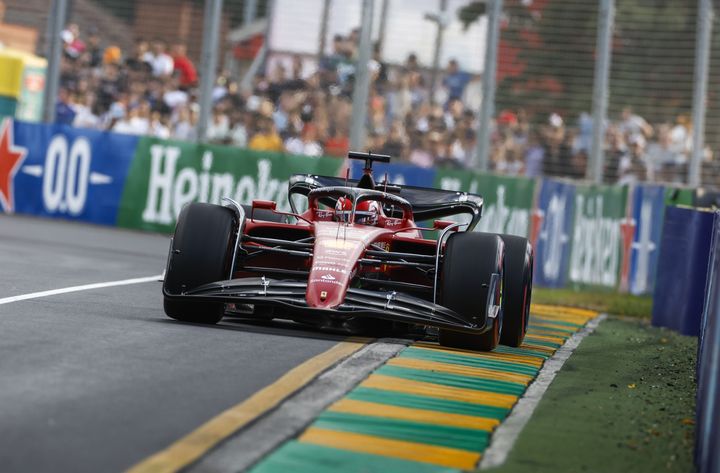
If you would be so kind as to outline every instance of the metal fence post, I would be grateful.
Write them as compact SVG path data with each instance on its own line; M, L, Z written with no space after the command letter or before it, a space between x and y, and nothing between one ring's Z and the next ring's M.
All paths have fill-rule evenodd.
M55 122L56 108L56 102L59 90L60 72L60 66L62 51L62 44L61 35L66 19L68 5L66 0L54 0L52 5L51 14L48 19L48 36L46 40L48 43L47 70L47 74L44 93L43 116L45 122L50 123Z
M688 176L688 184L693 187L699 187L701 183L701 165L704 149L704 141L706 110L706 102L708 79L710 48L713 18L713 9L711 0L699 0L697 16L697 30L695 60L693 100L693 122L692 151Z
M379 50L382 51L384 46L387 26L387 19L390 0L382 0L382 3L380 16L380 20L377 43Z
M614 0L602 0L598 17L597 52L594 75L592 111L593 121L591 149L590 160L586 172L586 177L596 183L602 183L604 171L604 151L603 147L604 141L605 122L607 115L609 88L609 77L611 54L611 44L614 26L615 5Z
M322 59L325 55L327 31L329 16L331 0L323 0L323 6L322 11L320 31L318 41L318 46L317 59L318 65L321 63Z
M216 74L218 59L218 47L223 0L205 0L204 18L202 46L201 66L200 95L199 99L200 111L197 126L197 140L203 143L206 139L207 129L213 105L212 96L213 87L216 80Z
M362 0L362 7L360 41L358 55L358 60L356 64L354 89L352 99L352 110L350 136L350 148L353 150L363 150L365 141L365 124L367 113L367 107L369 95L369 82L368 63L370 58L374 0Z
M438 14L426 14L425 18L436 23L437 25L437 29L434 47L430 86L430 99L431 103L435 103L435 97L437 89L440 65L440 58L442 50L444 33L446 26L447 4L447 0L440 0L440 10Z
M257 14L257 0L244 0L243 5L243 25L248 26L255 21Z
M498 50L500 30L500 22L502 11L502 0L488 0L487 14L488 18L485 57L482 85L482 100L478 125L477 142L474 164L479 171L487 171L489 167L490 137L491 122L495 112L495 101L497 66Z

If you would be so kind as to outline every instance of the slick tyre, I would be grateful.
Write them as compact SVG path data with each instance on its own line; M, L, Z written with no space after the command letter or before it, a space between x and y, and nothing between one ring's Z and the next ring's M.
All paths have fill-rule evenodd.
M440 285L441 295L441 303L469 320L481 325L487 320L491 325L490 329L481 334L477 334L446 329L439 329L439 343L444 346L472 350L491 351L500 343L503 319L502 303L504 299L502 286L504 270L504 245L502 240L497 234L469 232L452 234L448 239L443 260ZM488 314L492 306L499 306L500 308L495 319L488 319ZM493 274L495 282L494 290L492 290Z
M505 244L505 261L504 308L503 327L500 343L513 347L519 347L522 343L528 328L532 290L533 266L533 251L532 247L526 238L510 235L500 235Z
M235 214L231 209L221 206L202 203L191 203L183 208L178 218L167 267L164 286L165 292L172 294L180 294L185 291L207 283L228 279L238 223ZM224 302L191 301L183 299L176 299L164 296L164 310L169 317L186 322L214 324L222 320L224 309Z

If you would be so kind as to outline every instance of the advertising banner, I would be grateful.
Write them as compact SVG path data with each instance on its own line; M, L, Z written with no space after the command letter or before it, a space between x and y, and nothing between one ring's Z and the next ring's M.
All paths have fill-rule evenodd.
M223 146L204 145L142 137L138 145L122 199L117 222L119 226L162 232L171 232L182 207L189 202L198 201L219 204L223 197L229 197L241 203L250 203L253 199L272 200L277 201L279 210L289 210L287 182L291 174L302 173L336 176L344 160L333 158L315 158L254 151Z
M570 183L551 179L543 179L538 198L538 206L533 215L533 228L538 229L532 234L535 253L534 282L540 286L549 287L565 287L567 276L567 269L570 256L571 239L573 232L573 208L575 201L575 185Z
M75 128L59 125L52 126L26 123L5 119L0 127L0 204L5 213L21 213L49 217L61 217L69 219L111 225L115 224L118 206L137 141L136 137Z
M483 214L476 231L487 232L504 233L527 237L529 233L530 215L533 204L535 181L527 178L502 176L476 173L468 171L444 170L438 170L435 179L435 186L448 190L463 191L481 195L484 200Z
M633 202L633 220L635 224L635 231L631 249L630 272L630 292L636 295L653 293L655 275L657 266L665 205L665 187L656 185L643 185L635 188Z
M578 284L604 286L612 289L618 287L623 251L623 232L627 227L628 223L625 217L628 192L627 187L620 187L593 185L576 185L572 243L569 271L569 282Z

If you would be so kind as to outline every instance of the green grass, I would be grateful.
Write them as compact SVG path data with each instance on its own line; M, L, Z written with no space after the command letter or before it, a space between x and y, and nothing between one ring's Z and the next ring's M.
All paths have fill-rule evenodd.
M521 433L505 464L488 473L546 473L621 472L649 473L693 471L692 459L694 439L695 395L695 360L698 338L679 335L669 330L652 327L644 320L624 318L610 318L599 325L595 332L586 338L566 363L542 399L526 427Z
M560 305L590 309L605 313L617 315L644 318L650 318L652 310L652 296L637 296L626 294L593 290L554 289L540 288L533 289L532 299L533 303Z

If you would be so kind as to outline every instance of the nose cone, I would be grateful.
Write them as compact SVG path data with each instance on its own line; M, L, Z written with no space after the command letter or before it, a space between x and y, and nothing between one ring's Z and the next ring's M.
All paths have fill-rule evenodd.
M309 277L306 294L306 300L309 307L324 309L330 309L339 306L344 300L355 265L364 248L363 242L355 240L339 240L334 238L316 237L313 262Z

